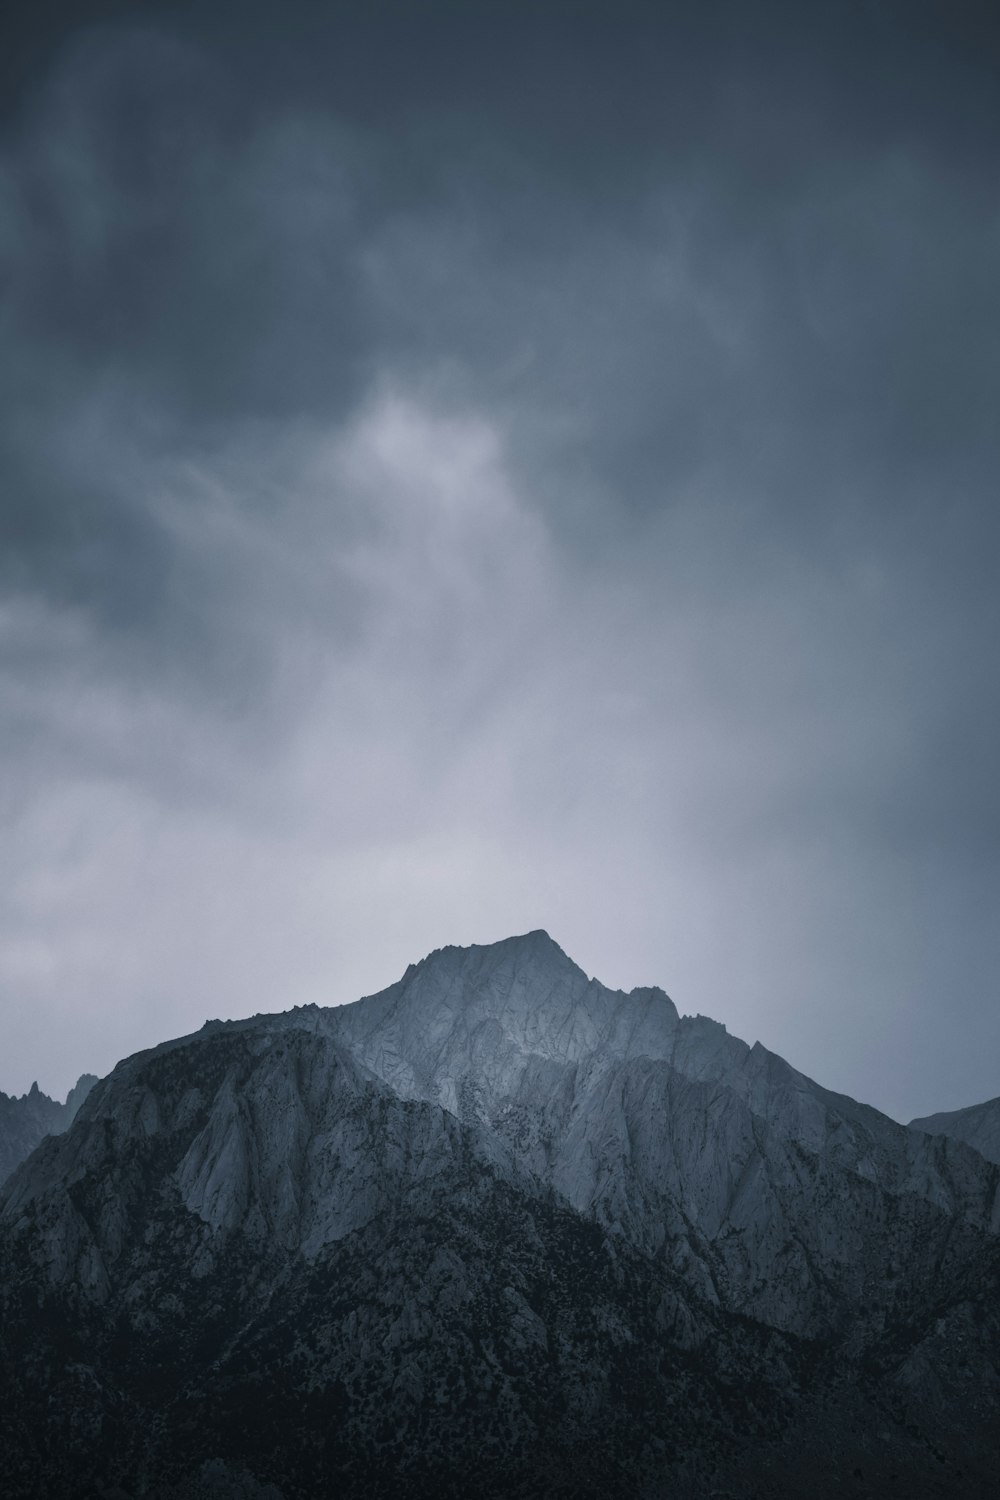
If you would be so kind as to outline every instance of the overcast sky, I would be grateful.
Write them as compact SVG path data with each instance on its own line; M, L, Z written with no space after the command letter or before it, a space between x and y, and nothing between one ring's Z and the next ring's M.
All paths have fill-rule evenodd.
M346 1001L385 986L430 949L544 927L589 972L616 988L658 982L685 1013L708 1013L829 1085L904 1118L1000 1095L1000 505L1000 74L992 5L500 3L98 5L27 5L2 59L0 137L0 1089L63 1094L79 1074L215 1017Z

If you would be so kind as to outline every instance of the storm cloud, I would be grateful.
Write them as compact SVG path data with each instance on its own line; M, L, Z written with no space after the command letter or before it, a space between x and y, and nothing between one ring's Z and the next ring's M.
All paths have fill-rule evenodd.
M655 983L822 1080L906 1118L1000 1093L997 586L1000 359L997 44L986 10L960 6L702 7L672 18L663 6L397 6L236 8L77 7L30 17L8 59L0 155L0 457L1 1088L65 1090L78 1074L214 1016L348 1000L384 985L430 948L542 926L607 984Z

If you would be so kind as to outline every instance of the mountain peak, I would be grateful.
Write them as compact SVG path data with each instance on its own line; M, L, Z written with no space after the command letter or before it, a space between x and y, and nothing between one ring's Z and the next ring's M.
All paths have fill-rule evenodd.
M441 1104L451 1112L463 1116L474 1096L480 1112L533 1088L540 1069L562 1069L642 1055L662 1057L669 1055L678 1018L673 1004L660 990L612 991L589 977L542 928L487 944L441 948L408 970L399 982L380 994L327 1013L326 1026L355 1050L363 1063L401 1095Z
M562 948L555 941L544 928L535 928L523 934L514 934L493 946L513 945L532 951L553 951L563 957L567 956Z
M465 945L447 945L432 952L424 962L445 954L475 955L480 956L492 955L498 958L514 955L564 963L579 968L545 929L537 928L521 934L515 934L487 943L476 943Z
M448 945L434 950L417 964L409 966L401 982L406 986L419 978L421 992L425 991L428 983L458 983L464 986L481 984L491 975L500 983L504 976L530 978L533 986L545 982L570 984L574 990L590 984L590 978L545 931L539 928L484 944Z
M495 955L499 958L510 955L538 965L566 968L576 974L585 973L551 936L542 927L484 945L473 945L473 951L478 950Z

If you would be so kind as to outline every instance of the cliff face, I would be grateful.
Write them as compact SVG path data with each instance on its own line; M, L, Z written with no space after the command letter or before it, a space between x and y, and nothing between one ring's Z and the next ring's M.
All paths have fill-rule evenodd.
M612 992L586 977L543 933L482 948L440 950L381 994L337 1010L307 1009L220 1025L125 1061L93 1091L70 1131L44 1141L7 1184L0 1216L3 1381L0 1421L9 1493L78 1496L112 1483L131 1494L560 1495L840 1494L857 1480L909 1496L989 1494L998 1455L998 1168L962 1142L901 1127L870 1108L825 1091L760 1046L749 1047L706 1018L682 1018L662 991Z

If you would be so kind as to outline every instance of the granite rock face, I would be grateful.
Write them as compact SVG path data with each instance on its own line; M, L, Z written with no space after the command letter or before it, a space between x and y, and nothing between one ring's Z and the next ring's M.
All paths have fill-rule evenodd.
M682 1018L662 990L611 991L584 975L543 932L484 947L439 950L383 993L338 1009L309 1008L206 1028L125 1061L93 1090L69 1132L45 1139L5 1186L0 1214L0 1432L8 1494L80 1497L116 1486L127 1495L600 1495L643 1496L904 1494L910 1497L991 1494L1000 1448L998 1167L964 1141L901 1126L868 1107L824 1090L758 1044L751 1048L705 1017Z

